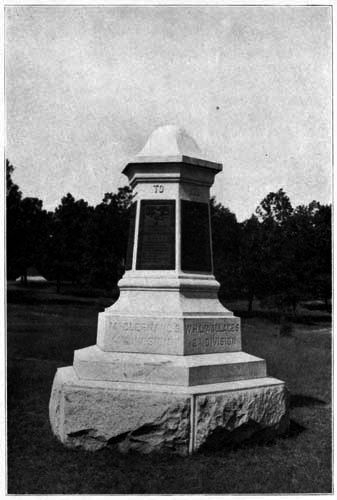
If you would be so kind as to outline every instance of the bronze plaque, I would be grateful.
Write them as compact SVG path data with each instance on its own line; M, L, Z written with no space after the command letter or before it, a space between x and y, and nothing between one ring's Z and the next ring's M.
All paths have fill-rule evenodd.
M141 200L138 244L137 257L137 269L142 270L166 270L175 269L175 200Z
M130 210L130 218L128 240L127 251L125 269L129 271L132 267L133 253L134 240L135 228L136 208L138 203L134 202L131 207Z
M210 230L209 207L207 203L203 203L183 200L181 200L181 267L183 271L204 272L212 272L210 237Z

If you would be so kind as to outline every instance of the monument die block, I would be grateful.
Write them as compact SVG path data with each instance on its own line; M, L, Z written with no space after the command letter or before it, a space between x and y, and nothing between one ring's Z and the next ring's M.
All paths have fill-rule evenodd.
M185 355L233 352L241 351L241 342L240 319L236 317L218 317L214 318L202 317L174 318L170 317L126 316L116 316L112 314L100 313L97 340L98 347L104 351L130 352Z

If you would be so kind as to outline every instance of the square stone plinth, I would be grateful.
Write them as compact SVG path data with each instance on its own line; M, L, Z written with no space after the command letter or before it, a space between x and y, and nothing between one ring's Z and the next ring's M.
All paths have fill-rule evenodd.
M201 316L183 317L121 316L105 312L99 314L97 344L103 351L109 351L150 353L180 355L207 354L226 352L235 352L241 350L241 337L240 318L232 316L217 316L213 317Z
M222 353L184 356L152 354L113 352L105 352L96 346L92 346L74 352L74 368L79 378L91 380L103 380L117 382L133 382L163 384L186 386L224 382L236 380L266 377L266 362L262 359L244 352Z
M68 447L81 447L88 450L96 450L116 443L122 451L134 449L146 454L153 451L168 452L185 455L208 445L223 443L237 442L250 436L256 432L279 434L286 430L288 423L288 395L283 382L269 377L231 382L190 387L150 384L120 383L79 379L72 366L58 369L55 377L49 406L51 426L55 435Z

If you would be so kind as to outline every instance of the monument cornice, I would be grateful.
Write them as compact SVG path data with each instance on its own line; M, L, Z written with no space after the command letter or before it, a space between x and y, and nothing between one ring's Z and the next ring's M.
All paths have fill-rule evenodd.
M215 162L201 158L193 157L182 154L177 155L147 156L137 156L132 159L121 172L125 173L126 169L131 165L136 164L137 166L142 165L156 164L169 163L176 163L181 164L183 163L197 166L198 167L209 168L218 172L222 170L223 167L221 163Z
M155 182L166 183L187 183L192 184L198 186L202 186L211 187L213 183L211 180L209 182L201 181L185 176L174 175L166 176L155 176L143 174L141 175L134 174L136 175L128 182L133 189L138 183L148 183L150 184Z

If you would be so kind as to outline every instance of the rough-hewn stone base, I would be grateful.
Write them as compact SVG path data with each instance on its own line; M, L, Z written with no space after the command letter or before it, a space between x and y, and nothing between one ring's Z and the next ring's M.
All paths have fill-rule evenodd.
M185 455L213 442L226 444L233 441L237 442L250 436L256 432L281 433L287 428L288 420L287 390L281 381L269 377L208 385L187 387L147 384L95 381L79 379L72 367L58 369L55 377L50 402L50 420L54 434L67 446L96 450L117 442L122 450L136 449L140 452L147 453L154 451L175 453Z
M230 443L238 443L256 434L265 437L283 433L287 430L289 422L288 411L288 394L283 385L273 386L268 385L264 387L253 387L239 391L199 395L196 399L195 416L196 422L194 448L198 449L205 445L218 448Z

